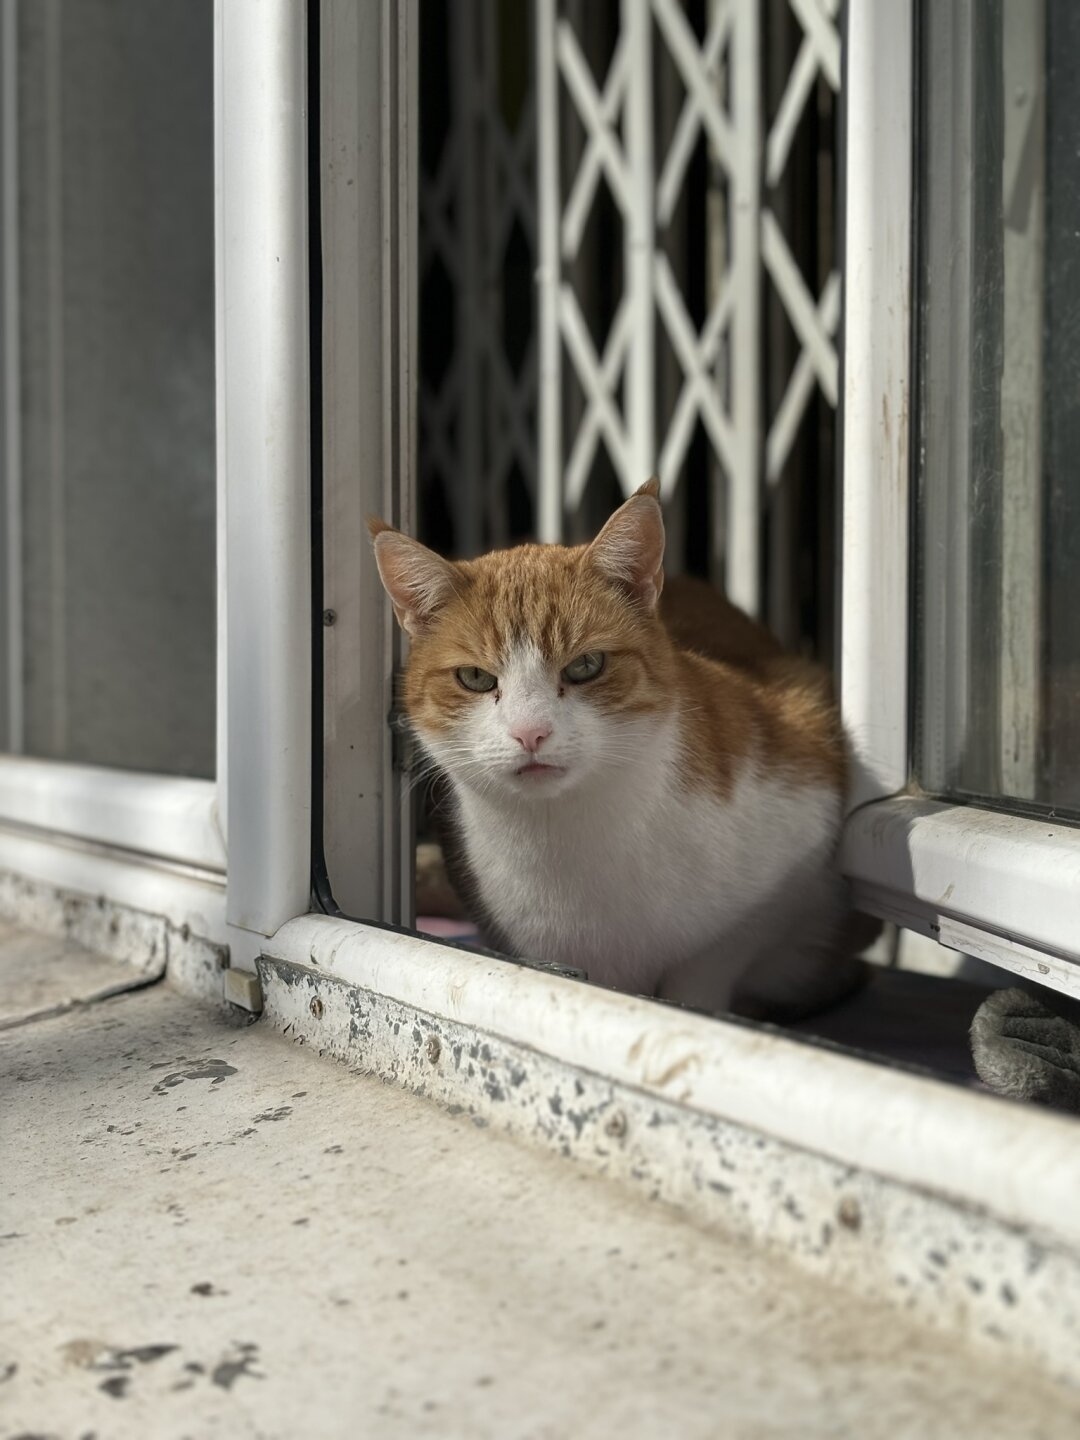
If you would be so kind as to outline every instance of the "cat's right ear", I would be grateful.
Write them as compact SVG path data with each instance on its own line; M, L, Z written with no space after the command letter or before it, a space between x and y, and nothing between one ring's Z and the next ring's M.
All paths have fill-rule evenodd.
M659 498L659 481L654 477L636 491L610 518L586 552L597 568L651 610L655 610L663 585L663 561L665 534Z
M367 525L372 536L376 561L382 582L391 600L397 620L410 636L418 636L428 628L437 612L455 593L455 571L451 564L417 541L394 529L376 517L368 517Z

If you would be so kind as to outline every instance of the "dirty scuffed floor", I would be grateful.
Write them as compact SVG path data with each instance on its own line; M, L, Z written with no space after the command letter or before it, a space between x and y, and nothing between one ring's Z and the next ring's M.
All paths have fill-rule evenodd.
M3 1436L188 1437L605 1437L889 1437L1064 1437L1080 1434L1080 1403L1023 1372L915 1331L893 1313L844 1297L737 1243L703 1232L551 1155L529 1151L376 1080L350 1073L256 1026L236 1030L161 985L0 1034L0 1432Z

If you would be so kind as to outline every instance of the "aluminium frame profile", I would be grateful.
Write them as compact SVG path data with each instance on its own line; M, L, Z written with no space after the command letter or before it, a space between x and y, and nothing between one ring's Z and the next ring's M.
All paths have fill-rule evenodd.
M886 5L848 6L842 110L844 121L844 332L841 397L842 488L840 686L841 707L856 759L850 808L902 791L908 780L908 655L912 265L912 165L914 108L914 0L892 0Z
M974 713L974 696L968 665L953 663L966 649L974 579L972 529L975 517L966 478L972 473L977 417L971 390L975 344L973 283L954 283L954 255L972 257L977 231L974 210L978 185L974 174L975 6L971 0L956 0L925 19L934 34L924 36L923 124L931 133L941 127L942 139L921 169L923 227L921 272L913 293L941 285L936 303L923 309L915 301L923 381L912 385L916 410L921 412L921 466L926 476L917 507L917 543L913 546L912 573L919 572L921 642L911 648L920 717L920 772L931 791L963 773L963 754ZM940 550L931 543L934 536L948 537ZM961 377L958 384L945 386L945 377Z
M307 56L305 7L296 0L215 0L215 111L216 282L218 290L218 486L224 487L225 539L226 792L229 833L227 916L239 942L246 931L251 945L308 906L310 890L311 761L311 625L308 286Z
M0 868L33 881L161 915L193 935L231 948L233 966L249 964L279 924L307 910L310 892L311 754L309 489L306 12L299 0L215 0L214 19L218 645L217 760L215 781L151 775L10 756L0 759ZM4 38L11 39L15 0L4 0Z
M913 0L886 5L848 6L845 86L845 334L842 397L843 481L840 678L841 708L855 756L854 786L839 859L858 907L1057 990L1080 995L1080 950L1075 921L1080 895L1080 831L1060 823L928 799L910 787L909 742L911 440L913 272L915 38Z
M224 876L226 866L225 842L217 821L214 781L145 773L18 756L0 755L0 789L4 826L98 844L113 850Z
M0 864L39 881L99 894L136 908L152 906L210 940L231 945L234 963L250 964L266 936L309 905L311 800L309 472L306 17L300 0L216 0L214 16L216 330L217 334L218 637L217 780L149 776L7 756L0 772ZM226 866L225 817L231 832Z
M48 884L105 896L136 908L151 906L209 939L230 944L234 965L250 965L266 937L310 906L312 813L308 171L307 13L300 0L215 0L215 121L218 534L217 780L138 774L9 756L0 761L0 866ZM413 455L415 323L415 167L387 163L386 145L415 149L415 5L405 12L386 1L366 19L351 5L326 6L341 25L378 22L378 50L356 44L335 50L338 93L372 97L353 145L365 155L364 184L329 194L331 274L340 301L348 284L350 255L381 253L394 225L401 247L393 317L381 273L369 275L351 344L361 343L366 370L348 375L333 353L328 368L339 413L354 412L382 435L383 452L344 443L337 429L337 488L358 524L365 509L377 509L408 526L412 475L394 459ZM357 547L348 563L330 571L375 625L356 624L358 664L331 694L330 723L341 742L380 745L393 803L371 823L353 821L352 853L330 850L343 876L398 845L396 899L383 884L359 912L377 919L406 919L411 897L400 882L411 831L393 766L386 719L398 644L367 549ZM372 415L361 404L372 377L384 374L391 319L403 337L393 391L375 396ZM376 54L376 90L357 84L356 60L368 64ZM400 113L388 108L392 70L397 100L413 123L399 132ZM374 231L355 232L374 215ZM357 902L345 881L342 899ZM382 201L368 205L372 184Z
M415 856L411 798L397 762L401 735L389 724L405 643L384 594L364 521L375 513L396 527L415 533L416 401L419 377L417 328L418 14L417 0L383 0L359 7L350 0L318 0L320 173L318 189L321 275L321 351L322 437L321 626L323 727L317 784L321 785L322 825L315 852L320 904L392 925L412 922Z

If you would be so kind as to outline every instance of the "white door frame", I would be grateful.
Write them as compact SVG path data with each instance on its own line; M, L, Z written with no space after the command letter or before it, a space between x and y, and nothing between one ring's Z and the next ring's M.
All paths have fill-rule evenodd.
M229 924L254 936L271 934L285 919L307 909L310 884L311 768L311 626L307 171L307 70L305 6L297 0L217 0L215 7L215 156L218 396L217 422L219 513L224 519L224 564L219 595L225 631L219 776L229 833L227 908Z

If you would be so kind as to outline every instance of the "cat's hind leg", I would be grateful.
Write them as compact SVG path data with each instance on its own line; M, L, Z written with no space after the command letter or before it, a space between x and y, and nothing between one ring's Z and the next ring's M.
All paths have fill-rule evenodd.
M731 1013L747 1018L767 1021L777 1024L792 1024L828 1010L862 989L871 975L870 963L831 947L804 946L777 947L756 956L734 987L731 1003Z
M839 877L828 873L813 889L813 898L792 914L778 916L775 904L744 917L736 929L704 951L671 968L664 975L656 992L658 997L714 1014L727 1013L781 1024L792 1023L831 1008L861 988L871 973L869 965L856 957L874 936L875 923L853 913L848 906L846 889Z
M712 1014L729 1014L788 1025L829 1009L860 989L872 973L868 963L829 945L779 941L762 949L748 949L733 941L695 956L665 973L656 992L659 998Z

